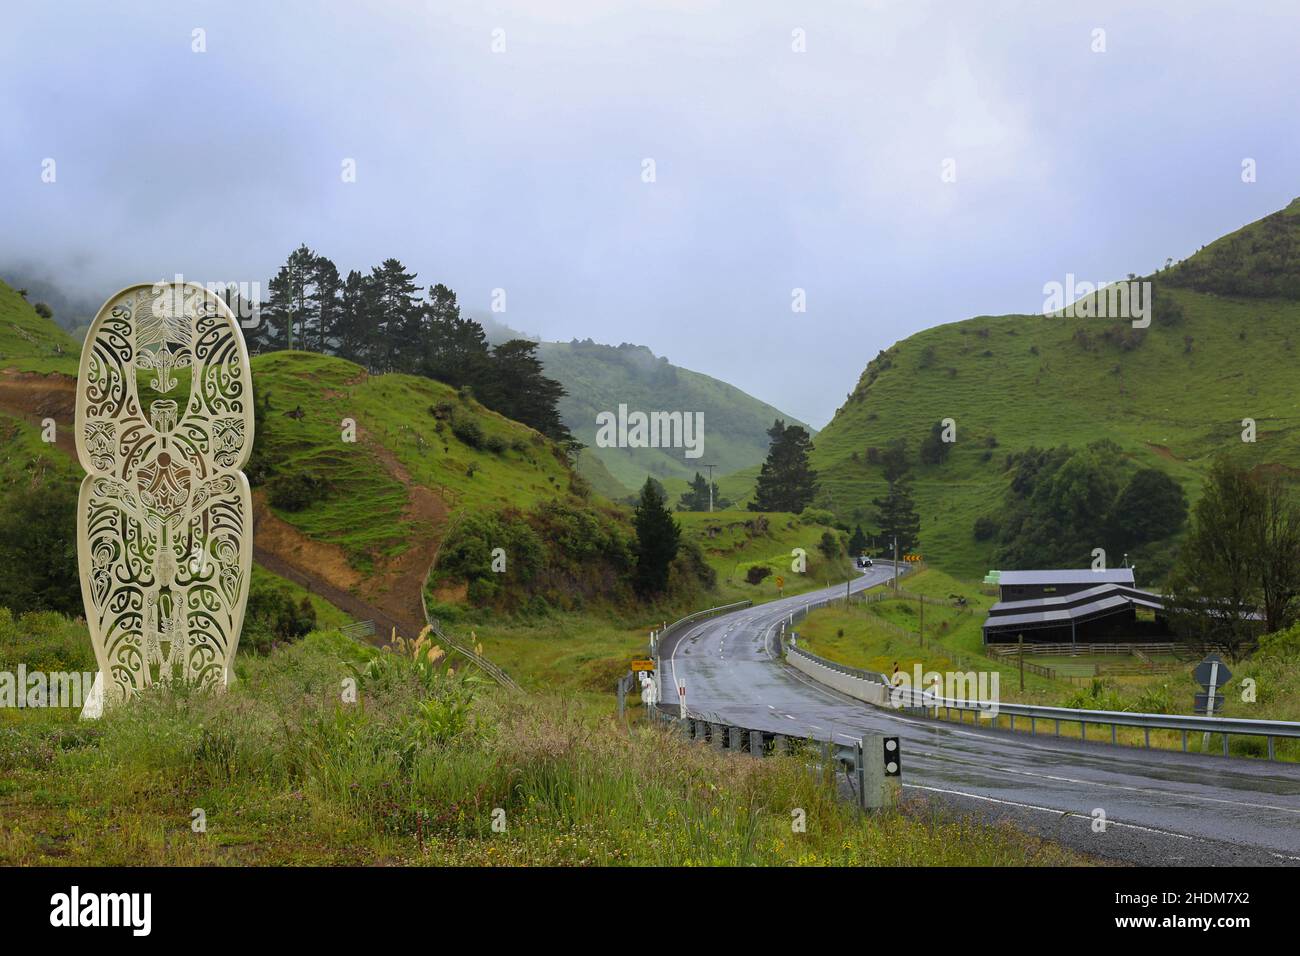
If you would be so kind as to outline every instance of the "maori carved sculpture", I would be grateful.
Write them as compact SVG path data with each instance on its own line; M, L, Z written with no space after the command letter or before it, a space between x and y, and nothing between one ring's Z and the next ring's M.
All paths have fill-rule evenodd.
M113 296L99 311L83 347L77 387L75 432L79 459L87 474L79 490L78 553L83 600L100 673L97 683L104 704L120 701L151 685L173 681L220 688L229 683L242 626L251 570L252 524L250 488L242 470L254 440L251 372L242 333L230 309L215 295L196 284L160 283L132 286Z

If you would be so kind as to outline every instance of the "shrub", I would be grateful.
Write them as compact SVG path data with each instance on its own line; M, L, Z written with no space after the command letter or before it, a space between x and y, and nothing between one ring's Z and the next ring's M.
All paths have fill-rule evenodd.
M306 595L296 604L288 588L278 583L255 579L250 589L247 605L244 628L241 636L240 649L265 654L278 644L291 642L300 639L316 627L315 609Z
M53 319L53 312L51 307L45 302L37 302L34 306L34 310L40 317L47 319Z
M495 435L491 435L484 440L483 445L486 450L497 455L504 455L509 448L508 442L500 436Z
M267 484L269 502L273 507L290 512L299 512L328 497L328 487L324 480L313 473L306 471L297 471L292 473L277 475Z
M761 583L765 578L772 574L771 568L765 565L752 565L747 569L746 576L747 583L754 585Z
M819 551L829 560L833 560L842 553L842 546L838 535L828 529L822 533L818 546Z
M452 431L456 438L464 444L473 448L480 448L484 441L484 434L481 426L476 418L470 415L457 413L452 417L451 424Z
M987 516L981 516L974 521L974 538L978 541L983 541L991 539L998 533L999 525L995 519Z
M806 508L800 515L800 523L806 525L829 525L833 523L834 519L833 515L829 510L817 508Z

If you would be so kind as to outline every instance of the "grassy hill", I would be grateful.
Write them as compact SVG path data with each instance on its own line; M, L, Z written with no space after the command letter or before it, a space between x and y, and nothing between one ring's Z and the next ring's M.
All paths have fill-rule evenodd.
M52 321L37 314L33 304L24 299L17 290L0 280L0 369L16 369L20 371L42 373L57 371L74 374L80 347L67 333Z
M1111 438L1134 464L1161 468L1183 484L1193 502L1210 459L1221 450L1240 452L1251 463L1300 474L1300 398L1294 372L1300 338L1300 303L1295 298L1300 267L1300 206L1300 201L1209 246L1186 261L1156 274L1157 308L1151 327L1137 331L1126 321L1029 315L982 316L925 330L885 350L869 363L852 394L817 439L813 462L823 481L819 502L842 519L871 527L873 499L886 488L871 451L898 437L906 438L914 467L914 492L921 520L922 551L929 563L969 577L990 568L994 544L973 540L973 521L999 507L1007 484L1007 454L1034 446L1083 445L1098 439ZM934 422L954 418L958 437L946 463L919 465L916 452ZM1241 442L1243 418L1257 421L1257 443Z
M277 473L315 476L322 484L321 496L300 511L278 507L274 495L270 504L278 515L313 538L340 543L360 560L377 548L387 553L403 547L412 525L401 517L410 504L411 485L434 491L448 509L526 505L565 493L572 475L563 459L542 435L486 408L447 385L426 378L400 374L370 376L361 367L337 358L306 352L273 352L256 357L252 363L256 390L272 403L257 439L261 453L274 461ZM356 422L356 442L344 441L343 420Z
M643 346L624 344L617 347L588 342L541 343L539 352L548 375L563 383L568 393L559 405L562 417L573 433L626 489L625 494L633 492L650 474L668 485L672 479L690 480L706 461L715 465L715 477L758 465L767 456L768 442L766 431L777 417L801 425L796 419L718 379L673 365ZM626 404L629 410L702 412L704 416L704 455L698 459L685 459L682 449L640 449L596 448L596 415L605 410L616 414L619 404Z

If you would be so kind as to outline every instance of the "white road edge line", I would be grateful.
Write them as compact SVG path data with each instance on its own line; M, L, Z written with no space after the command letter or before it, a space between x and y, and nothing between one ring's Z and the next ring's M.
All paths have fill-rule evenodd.
M1059 817L1069 816L1078 818L1082 822L1092 822L1093 818L1087 814L1069 810L1063 811L1059 809L1030 804L961 791L915 784L903 784L904 787L963 797L1053 814ZM1195 841L1210 842L1192 835L1113 820L1108 818L1105 822L1105 828L1115 826Z

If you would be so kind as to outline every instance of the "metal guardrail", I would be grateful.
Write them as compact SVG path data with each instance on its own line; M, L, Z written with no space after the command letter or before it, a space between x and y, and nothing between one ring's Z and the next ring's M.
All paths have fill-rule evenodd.
M440 640L468 659L491 677L500 685L516 692L522 692L522 687L516 682L501 668L460 641L447 635L440 627L439 622L435 619L428 619L428 625Z
M665 640L673 636L680 630L689 625L716 615L751 606L754 602L748 599L743 601L711 608L689 614L663 627L657 632L651 631L650 652L654 656L656 680L659 684L660 700L664 698L663 673L661 662L661 656ZM676 694L675 687L672 694Z
M1117 726L1143 728L1146 747L1150 748L1150 730L1181 731L1183 752L1188 752L1188 733L1220 734L1223 738L1223 755L1227 757L1229 736L1265 737L1267 742L1268 759L1275 760L1275 738L1300 739L1300 722L1187 715L1170 715L1081 709L1010 703L988 703L939 697L928 691L912 688L897 688L892 693L899 705L928 708L936 718L940 709L950 716L955 709L960 715L966 712L998 716L1009 715L1013 731L1016 717L1029 718L1031 733L1037 733L1037 721L1052 721L1059 737L1061 722L1080 724L1081 739L1086 740L1087 724L1109 725L1111 729L1111 744L1117 743Z
M870 735L839 741L812 736L803 737L734 725L718 719L689 715L685 718L678 716L676 707L659 704L647 711L652 721L665 724L697 743L707 744L720 751L760 758L770 756L799 755L823 766L831 775L842 769L855 801L861 810L872 811L895 805L899 795L901 756L898 738ZM882 776L883 760L874 770L869 764L880 757L869 756L863 745L869 740L887 743L894 764Z
M439 621L430 615L426 599L429 580L437 563L442 545L450 536L460 520L460 514L456 515L445 530L442 540L422 581L420 589L421 609L427 624L439 638L443 642L468 659L491 677L500 685L516 692L522 692L521 686L516 682L501 668L462 642L448 635L441 629Z
M751 606L753 601L749 599L726 605L718 606L689 614L663 627L654 634L656 652L661 648L665 637L670 636L681 627L716 615Z
M375 622L371 620L359 621L339 628L340 632L346 636L353 638L362 638L374 635L376 632Z

